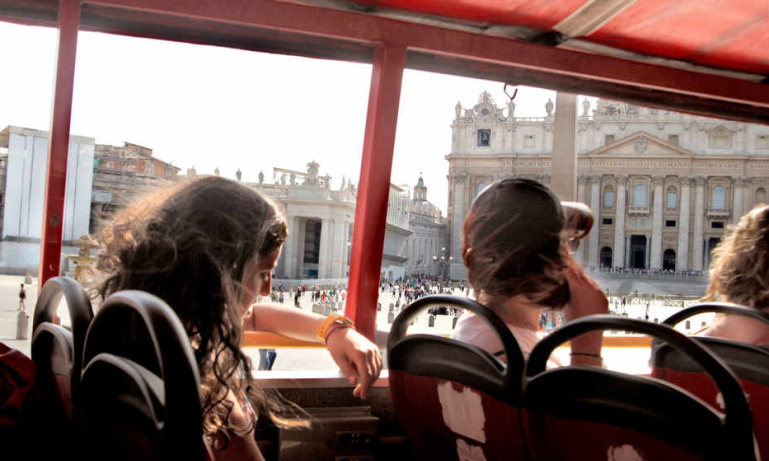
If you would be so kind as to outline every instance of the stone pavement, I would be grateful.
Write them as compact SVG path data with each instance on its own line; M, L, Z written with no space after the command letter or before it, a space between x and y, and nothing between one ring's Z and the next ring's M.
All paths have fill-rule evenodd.
M25 285L26 295L25 306L26 304L26 313L29 315L27 340L16 340L19 299L18 295L20 288L20 284L24 281L25 277L21 276L9 276L5 275L0 277L0 341L11 347L19 350L30 356L30 344L32 328L32 317L38 293L37 279L33 277L31 285Z

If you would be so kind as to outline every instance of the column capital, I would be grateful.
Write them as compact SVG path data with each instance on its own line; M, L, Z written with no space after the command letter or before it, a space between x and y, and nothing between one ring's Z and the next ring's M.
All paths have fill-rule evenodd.
M665 177L664 175L653 175L652 178L652 183L655 187L660 186L660 187L664 184Z
M590 175L584 174L579 174L577 179L579 184L585 184L588 182Z
M701 187L699 186L704 186L706 182L706 177L702 176L693 176L693 178L692 178L695 185L696 186Z
M600 184L602 177L602 175L598 174L593 174L589 175L590 182L593 184Z
M615 175L616 181L618 185L624 187L627 183L628 179L628 175L622 174L618 174L620 175Z
M737 178L733 178L733 182L734 186L739 187L746 187L751 184L752 178L748 178L738 177Z
M683 176L679 176L679 181L681 186L683 187L687 187L691 186L692 181L692 177L688 175L681 175Z
M464 183L468 177L468 173L454 173L450 175L450 180L455 183Z

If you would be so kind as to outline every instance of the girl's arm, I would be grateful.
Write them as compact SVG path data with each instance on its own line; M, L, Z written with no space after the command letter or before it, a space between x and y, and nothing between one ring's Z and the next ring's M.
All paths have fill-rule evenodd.
M353 394L366 399L370 387L379 376L382 366L382 357L376 345L353 329L349 328L337 328L330 333L327 338L327 347L332 357L351 384L358 382ZM316 335L322 323L326 317L313 313L306 312L292 307L268 304L255 304L244 319L244 331L269 331L300 340L320 342Z
M608 301L604 293L595 281L587 275L584 269L575 262L571 261L569 266L565 271L570 291L570 301L564 312L566 322L589 315L604 314L609 313ZM602 366L601 350L603 334L602 330L581 335L571 340L572 364Z

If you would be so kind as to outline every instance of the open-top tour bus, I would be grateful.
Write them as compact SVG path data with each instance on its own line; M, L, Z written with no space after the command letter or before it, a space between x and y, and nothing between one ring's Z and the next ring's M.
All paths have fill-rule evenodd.
M554 2L435 1L255 0L222 0L214 2L182 0L0 0L0 21L54 27L59 31L53 111L51 120L38 286L59 275L67 166L78 38L81 30L367 64L372 67L351 248L346 314L368 338L377 339L376 318L396 130L404 68L557 90L554 124L555 138L550 164L550 185L562 200L577 200L576 94L619 100L647 107L765 125L769 123L769 6L765 0L729 2L642 0L573 0ZM361 410L343 379L326 374L299 373L267 375L263 384L279 388L285 397L311 409L324 424L323 431L260 431L257 435L265 455L279 459L388 459L407 454L407 442L393 410L405 411L402 402L394 408L388 387L393 377L385 374L374 387L368 410ZM273 335L248 333L244 347L317 347ZM462 459L497 459L494 454L479 452L470 442L453 446L450 452ZM523 437L521 452L534 459L548 459L537 439ZM497 392L490 382L478 384L485 393L515 408L522 398ZM604 347L644 346L650 341L607 337ZM607 450L608 459L654 459L650 456L633 458L622 445ZM451 223L449 246L456 248L461 223ZM486 435L462 433L462 428L453 430L469 440L486 442ZM712 370L718 366L694 350L695 360ZM727 406L740 407L726 384ZM442 414L451 430L457 415ZM655 334L649 328L626 326L640 333ZM400 372L414 365L401 358ZM498 434L489 432L488 447ZM675 455L688 456L693 450L685 450Z

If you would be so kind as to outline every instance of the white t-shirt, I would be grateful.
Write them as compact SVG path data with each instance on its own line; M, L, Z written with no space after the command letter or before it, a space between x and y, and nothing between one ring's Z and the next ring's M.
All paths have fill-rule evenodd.
M503 348L501 341L486 322L471 312L465 312L458 321L454 332L450 338L478 346L504 361L506 361L506 357L504 357ZM512 325L506 324L518 343L523 353L524 358L528 359L529 354L536 344L544 335L543 333ZM561 366L561 362L555 353L549 358L547 368L555 368Z

